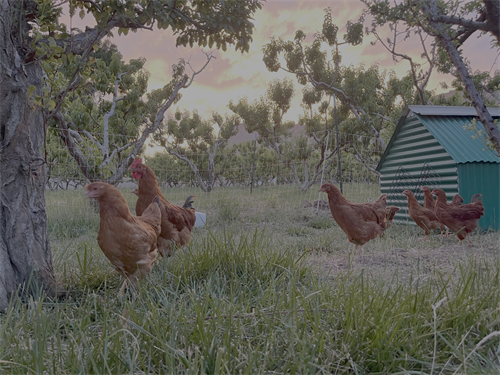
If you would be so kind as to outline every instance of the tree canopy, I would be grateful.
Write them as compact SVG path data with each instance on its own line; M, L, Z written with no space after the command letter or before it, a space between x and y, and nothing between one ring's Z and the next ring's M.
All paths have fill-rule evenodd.
M188 165L193 173L198 184L205 192L210 192L214 186L216 180L231 164L231 157L235 150L226 148L229 138L237 133L240 120L236 115L227 115L223 116L214 112L211 119L203 119L195 109L191 114L188 110L183 113L178 110L170 117L165 125L161 126L158 133L154 137L155 142L164 147L166 151Z
M90 181L105 180L113 184L119 181L134 158L141 150L148 136L160 126L166 110L180 99L180 91L190 86L195 75L200 73L206 65L188 77L185 72L186 64L182 59L172 67L172 80L161 89L146 94L149 73L143 69L145 59L141 58L125 63L116 47L101 39L111 34L113 28L117 28L119 34L126 34L131 30L159 28L164 29L171 28L176 35L176 45L225 48L233 44L236 50L248 51L251 40L252 29L251 16L262 4L258 1L168 1L94 2L76 1L69 4L70 17L93 15L97 26L76 33L59 21L63 4L55 5L50 1L45 1L34 8L36 15L34 25L28 22L32 34L30 46L35 50L33 59L42 61L46 88L36 102L45 113L44 119L50 124L55 124L66 146L78 164L84 176ZM28 12L30 21L35 15ZM207 55L207 64L213 57Z

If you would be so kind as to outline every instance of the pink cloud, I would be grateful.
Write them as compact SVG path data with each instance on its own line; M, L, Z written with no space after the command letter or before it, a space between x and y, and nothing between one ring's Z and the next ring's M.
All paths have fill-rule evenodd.
M203 115L209 116L212 111L229 112L227 105L229 100L247 96L251 101L265 94L268 83L276 78L290 77L296 82L294 77L282 72L276 73L268 72L262 60L262 47L272 36L281 37L287 40L293 40L296 30L300 29L308 34L308 42L312 39L312 34L321 30L324 17L324 9L329 6L332 11L333 22L340 26L339 37L344 36L346 20L357 21L365 6L359 1L347 0L303 1L295 0L270 0L264 3L263 9L256 13L254 19L255 29L249 53L242 54L230 48L226 51L212 51L216 57L195 80L191 87L183 91L183 98L179 103L179 107L192 110L196 108ZM175 36L168 30L140 31L119 37L115 29L113 41L126 60L142 57L147 59L146 67L151 73L149 89L161 87L169 81L171 76L171 65L177 63L180 58L185 58L196 71L205 63L208 50L197 47L189 48L175 46ZM394 70L398 76L406 75L410 65L406 62L395 64L390 54L379 44L372 46L373 36L365 36L363 44L359 46L341 46L344 64L357 66L361 64L368 66L377 63L381 69ZM493 70L500 69L500 58L494 63L498 50L490 48L490 37L484 36L481 38L471 37L464 46L464 54L472 64L473 69L488 70L493 66ZM296 83L296 93L287 119L297 121L302 111L300 104L302 87ZM400 51L415 56L420 56L421 46L419 41L413 38L402 43L398 47ZM439 75L435 72L429 87L440 90L439 82L445 81L450 82L452 77ZM92 20L74 20L73 25L84 29L86 25L93 26Z

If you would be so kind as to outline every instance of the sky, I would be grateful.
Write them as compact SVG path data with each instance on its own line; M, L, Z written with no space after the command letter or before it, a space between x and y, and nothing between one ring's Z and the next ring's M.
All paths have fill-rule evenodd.
M245 96L252 101L265 94L269 82L274 79L288 77L294 79L296 91L291 107L286 116L287 120L298 121L298 117L303 111L300 105L302 88L290 74L283 72L272 73L267 70L262 60L263 55L261 49L273 36L292 41L297 29L303 30L311 41L313 33L321 31L325 7L331 7L333 22L340 27L339 36L343 36L347 20L357 21L363 10L364 4L357 0L302 1L298 0L268 0L261 10L257 11L254 18L255 31L249 53L236 52L231 46L225 51L196 48L175 47L175 37L170 30L143 30L120 37L116 31L112 41L117 46L125 61L142 57L148 59L144 67L151 73L148 90L160 88L171 80L171 65L177 63L181 57L190 63L196 71L207 61L204 53L212 52L215 57L188 89L182 90L183 97L176 107L182 110L197 110L202 116L209 118L212 112L232 113L227 106L230 100L236 101ZM374 36L365 36L362 46L340 46L344 64L351 64L355 66L378 64L381 69L394 70L399 77L405 76L409 68L408 62L395 63L390 53L379 44L371 45ZM491 37L473 35L463 46L465 55L470 62L474 70L493 71L500 69L499 50L491 48ZM418 40L407 40L398 46L399 50L417 58L422 50ZM435 73L427 88L439 92L448 91L441 89L440 82L450 83L453 78ZM73 19L73 26L81 27L77 22L84 22Z

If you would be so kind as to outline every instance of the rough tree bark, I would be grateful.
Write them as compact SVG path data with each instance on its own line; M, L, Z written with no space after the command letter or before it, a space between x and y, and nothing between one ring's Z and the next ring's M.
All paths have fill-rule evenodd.
M50 248L47 236L47 218L45 204L45 167L42 153L45 130L41 112L32 106L28 97L28 88L33 85L37 94L41 94L42 84L42 73L40 64L36 63L26 64L23 60L24 56L18 52L20 50L19 40L12 36L13 18L11 6L8 0L0 0L0 223L0 311L8 306L9 296L16 292L19 285L27 288L37 285L52 296L57 295L57 285L55 281Z

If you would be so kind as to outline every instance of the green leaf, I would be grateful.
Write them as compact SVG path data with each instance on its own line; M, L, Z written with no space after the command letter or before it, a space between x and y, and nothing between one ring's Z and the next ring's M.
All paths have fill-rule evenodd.
M29 85L27 92L28 98L30 98L33 94L36 89L37 88L33 85L31 85L30 87Z
M51 99L48 104L48 108L50 111L54 109L56 105L55 101Z

